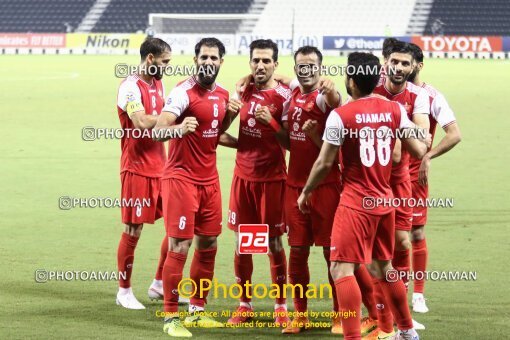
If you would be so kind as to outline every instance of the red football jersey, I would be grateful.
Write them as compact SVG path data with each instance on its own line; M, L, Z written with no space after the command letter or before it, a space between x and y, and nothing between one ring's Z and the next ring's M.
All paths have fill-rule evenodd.
M149 135L139 138L133 138L131 133L124 133L121 142L121 173L126 171L143 176L150 177L161 177L166 157L163 143L154 141ZM142 104L147 115L159 115L164 105L164 88L161 81L154 79L150 85L134 74L123 80L119 87L117 99L117 108L121 126L124 129L136 129L126 111L126 107L129 102L138 102Z
M228 91L217 84L212 90L205 89L191 77L176 86L169 95L163 110L177 115L176 124L180 124L186 117L195 117L199 124L195 132L180 138L170 139L168 158L164 171L163 178L175 178L200 185L207 185L215 183L218 179L218 174L216 164L216 149L218 144L222 123L225 116L229 95Z
M324 132L326 121L332 109L326 104L325 97L319 93L318 89L312 92L303 94L299 86L293 88L291 99L287 113L284 117L288 121L289 127L290 149L290 157L287 184L294 187L304 187L314 163L320 153L320 149L302 130L302 125L309 119L318 121L317 131L321 134ZM340 182L340 171L338 166L334 166L326 178L321 183Z
M344 186L340 201L340 204L357 210L366 211L365 197L373 199L381 198L386 199L394 198L390 184L390 179L392 168L392 153L395 143L396 129L408 127L412 125L407 116L405 109L399 103L371 96L352 101L345 105L332 111L326 123L326 129L323 137L323 141L336 145L341 145L341 151L343 167L342 177ZM381 215L391 212L392 207L388 205L378 205L368 212L377 215Z
M456 121L455 115L442 94L430 85L424 83L421 87L426 90L428 95L430 104L430 116L429 114L430 127L429 131L432 136L432 142L434 137L437 124L444 128ZM411 181L417 181L419 169L422 161L411 156L410 159L410 171Z
M268 107L274 119L281 125L283 120L283 114L287 107L290 99L290 89L286 86L282 84L278 84L275 88L264 90L258 90L254 84L250 84L244 91L241 99L243 106L240 111L239 135L234 174L243 179L251 181L269 181L284 180L286 176L285 150L279 143L275 136L275 131L270 127L256 121L255 116L255 112L259 107L264 106Z
M413 114L430 114L430 105L426 91L410 82L407 82L406 88L402 92L395 94L390 93L385 86L385 77L381 77L381 81L372 93L382 95L390 100L395 101L403 105L406 110L409 119L412 120ZM401 154L401 161L392 168L391 184L394 185L410 180L410 174L409 167L410 155L403 147Z

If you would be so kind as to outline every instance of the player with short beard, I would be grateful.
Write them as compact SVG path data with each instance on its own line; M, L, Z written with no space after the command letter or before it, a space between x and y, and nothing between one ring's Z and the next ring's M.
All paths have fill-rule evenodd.
M272 40L254 40L250 45L250 63L252 81L244 91L239 100L232 99L228 106L233 110L239 112L240 119L236 161L231 189L228 217L228 227L236 233L236 241L240 243L238 230L239 224L269 224L269 257L272 282L280 287L280 293L284 290L284 285L287 281L287 264L281 236L284 232L284 201L286 173L285 150L278 142L284 140L287 133L283 115L290 99L290 88L274 80L274 72L278 65L278 47ZM252 254L239 254L237 243L234 258L234 269L237 283L241 284L243 288L239 306L228 321L231 325L239 324L250 320L253 313L253 307L251 303L251 289L247 286L251 281L253 269ZM279 295L275 302L275 325L284 326L289 322L285 297Z
M118 271L126 274L124 278L120 277L116 303L121 306L130 309L146 309L137 299L132 292L130 280L134 261L135 249L145 223L152 224L162 216L160 189L163 166L166 159L163 144L153 141L150 137L140 138L134 138L124 135L121 141L121 172L122 200L149 200L149 206L121 206L122 222L126 225L118 246L117 255ZM120 85L117 97L117 109L120 122L123 129L146 129L151 130L156 124L159 115L164 105L165 90L161 79L163 75L163 69L171 60L171 47L164 41L157 38L147 38L140 47L141 62L137 74L128 76Z
M386 66L386 76L382 77L378 85L374 90L374 94L379 94L390 100L396 101L403 105L407 112L408 118L420 127L428 130L430 125L428 116L430 112L430 105L426 91L408 81L409 76L413 70L414 64L413 54L408 44L400 41L392 43ZM409 235L412 225L412 208L402 203L396 208L395 217L395 245L392 263L395 269L402 272L408 272L410 268L410 261L409 250L411 246ZM409 153L401 145L398 139L393 152L393 162L392 175L390 181L394 197L407 200L412 197L411 183L409 171ZM374 280L375 295L376 303L383 308L378 308L378 322L381 333L390 334L393 330L393 319L390 311L385 306L384 296L378 281ZM403 283L407 285L407 280Z
M183 270L192 241L195 239L195 250L190 269L190 277L198 286L202 279L209 280L213 279L217 246L217 237L221 233L222 215L222 206L218 172L216 165L216 149L224 128L223 122L226 115L229 93L215 82L216 77L222 64L225 51L224 45L217 38L204 38L196 44L194 61L197 71L195 75L181 82L170 93L155 128L160 133L170 129L180 129L184 137L171 139L168 151L168 159L164 170L162 182L163 212L169 247L163 269L164 302L165 320L163 331L173 337L191 337L191 333L183 326L212 328L225 326L203 313L208 291L197 290L190 300L189 311L191 315L186 318L183 325L179 319L178 310L179 285L183 275Z
M444 96L435 88L420 80L420 73L424 65L423 60L423 53L420 47L414 44L409 44L414 56L416 63L413 71L409 77L408 81L423 88L428 93L430 104L430 132L433 138L435 134L437 123L445 130L445 135L438 144L427 152L421 160L411 157L410 164L410 171L412 186L412 196L417 200L426 200L428 196L428 179L431 160L442 155L450 150L461 141L461 133L453 112L447 102ZM413 218L411 234L412 252L412 265L414 273L422 272L426 271L428 253L425 236L424 229L427 219L427 207L413 207ZM425 280L414 280L412 301L413 311L420 313L425 313L429 311L423 295L424 291Z
M361 339L361 293L353 272L361 265L370 263L370 271L381 287L395 316L399 331L396 335L392 329L386 338L409 339L418 340L419 336L413 328L411 315L407 304L405 286L401 280L395 282L388 280L387 273L392 270L391 261L394 242L394 207L378 206L367 209L364 203L367 197L385 199L392 199L393 195L390 185L392 149L395 145L395 131L417 127L409 119L403 106L395 102L371 94L379 81L379 73L373 74L367 69L380 68L379 60L371 54L354 52L348 56L348 65L356 66L357 71L363 66L364 72L346 75L346 87L353 100L349 103L332 111L327 121L320 154L313 166L305 186L298 200L298 207L305 213L309 212L310 195L327 175L336 162L341 147L344 187L338 208L335 214L331 243L331 274L335 282L335 287L342 315L349 315L342 322L345 339ZM425 154L430 139L422 140L407 138L401 141L418 159ZM361 131L369 131L379 135L376 131L392 131L384 137L364 138L360 136ZM346 129L359 132L354 135L342 133Z

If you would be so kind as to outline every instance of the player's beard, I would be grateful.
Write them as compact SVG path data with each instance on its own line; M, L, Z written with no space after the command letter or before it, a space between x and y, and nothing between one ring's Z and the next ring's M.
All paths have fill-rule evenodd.
M394 78L396 74L392 74L388 75L388 77L393 84L398 85L404 84L408 79L410 75L411 74L407 74L401 73L402 79L401 80L397 80Z
M163 69L163 65L160 65L156 62L154 62L151 66L157 70L153 76L155 79L160 80L162 79L164 73Z
M409 75L407 80L411 82L415 82L414 81L418 73L417 69L415 68Z
M210 72L211 68L207 68L206 73L203 69L197 73L197 76L198 80L202 85L207 86L212 85L215 81L219 73L219 68L217 68L213 66L213 71L215 72Z

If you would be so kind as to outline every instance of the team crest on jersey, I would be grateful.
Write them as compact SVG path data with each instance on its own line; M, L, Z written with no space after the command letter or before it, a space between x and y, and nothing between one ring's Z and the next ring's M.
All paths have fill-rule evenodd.
M256 120L254 118L250 118L248 121L248 126L250 127L254 127L256 124Z
M218 124L218 120L216 119L212 121L211 126L213 129L217 128Z
M170 105L172 102L172 100L170 96L169 96L166 102L166 105Z
M299 123L295 122L294 121L293 127L294 131L298 131L299 129Z
M313 109L314 105L313 101L309 101L308 104L307 102L304 108L305 111L311 111Z

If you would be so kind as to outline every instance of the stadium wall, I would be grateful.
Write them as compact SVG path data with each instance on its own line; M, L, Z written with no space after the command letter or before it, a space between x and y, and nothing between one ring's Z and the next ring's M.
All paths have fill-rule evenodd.
M138 54L139 46L145 38L145 34L75 33L64 34L46 33L0 33L0 54ZM401 40L415 43L421 47L428 57L447 58L483 58L510 59L510 37L492 36L404 36L396 38ZM294 38L287 36L270 36L278 44L281 55L288 55L300 46L313 45L323 50L325 55L344 55L354 50L371 51L375 53L380 53L385 37L381 36L299 36ZM215 34L224 43L228 54L233 55L248 55L250 42L265 37L249 34ZM170 43L174 52L178 54L193 54L196 41L207 35L197 34L161 34L155 35Z

